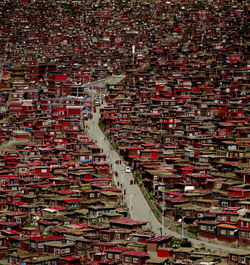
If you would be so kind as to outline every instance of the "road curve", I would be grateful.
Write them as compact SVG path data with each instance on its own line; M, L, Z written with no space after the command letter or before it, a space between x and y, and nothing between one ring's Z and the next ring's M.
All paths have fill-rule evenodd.
M130 181L134 179L132 173L125 173L125 169L126 165L125 161L121 160L121 164L116 165L115 161L121 159L101 130L98 125L98 122L100 118L100 106L93 115L93 119L84 121L86 134L99 146L103 149L104 154L108 157L108 160L113 170L114 171L118 172L118 176L114 177L114 181L117 186L123 184L123 190L125 190L125 199L128 206L130 210L131 217L136 220L148 221L151 225L150 226L151 230L155 232L159 236L161 233L162 225L157 219L152 212L139 187L135 184L131 185ZM214 251L228 252L236 249L231 247L190 238L189 239L194 247L202 247ZM180 234L165 227L164 226L163 234L170 235L181 238Z

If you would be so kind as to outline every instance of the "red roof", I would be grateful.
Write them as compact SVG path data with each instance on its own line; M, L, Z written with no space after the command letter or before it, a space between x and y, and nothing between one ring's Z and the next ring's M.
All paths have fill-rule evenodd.
M220 215L222 214L223 215L238 215L237 212L233 211L223 211L219 213L217 214Z
M174 196L179 197L184 197L182 196L184 195L179 192L165 192L165 194Z
M6 233L15 235L19 235L20 233L14 230L1 230L1 231Z
M66 199L62 201L65 201L63 202L70 203L79 203L83 202L79 199Z
M147 242L154 243L160 242L166 240L168 240L172 239L172 236L157 236L159 237L152 238L147 240Z
M50 236L46 237L37 237L31 238L28 240L35 241L45 241L56 240L60 240L64 238L63 236Z
M132 147L128 147L125 149L130 150L142 150L143 148L139 146L130 146Z
M122 247L113 247L115 248L111 248L105 251L108 252L117 252L121 253L122 252L126 252L131 250L133 249L130 249Z
M83 228L85 228L89 227L89 225L85 223L78 223L77 225Z
M57 210L66 210L67 208L68 207L58 206L52 206L54 207L50 207L50 209Z
M65 257L61 257L60 260L69 261L73 261L80 260L80 257L76 256L69 256Z
M129 251L125 253L124 254L124 255L129 256L144 257L150 257L150 254L146 253L147 252L137 251Z
M65 194L70 194L73 192L70 190L59 190L57 191L56 192L56 193Z
M6 226L10 225L8 226L15 225L20 225L23 223L14 222L0 221L0 225L8 225Z

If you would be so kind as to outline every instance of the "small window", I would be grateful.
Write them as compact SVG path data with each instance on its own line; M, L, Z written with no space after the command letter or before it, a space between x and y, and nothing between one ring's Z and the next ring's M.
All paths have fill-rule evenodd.
M41 172L43 173L47 173L47 169L42 169Z
M240 236L243 237L247 237L247 232L245 231L240 231Z
M115 254L115 259L118 260L120 259L120 255L119 254Z
M242 221L241 220L241 225L242 227L246 227L247 229L248 225L248 222Z
M183 258L184 257L183 253L178 253L178 258Z
M68 254L69 252L70 254L70 248L65 248L64 253Z
M191 215L190 211L185 211L185 216L189 217Z
M226 235L227 234L225 229L221 229L220 232L221 235Z
M138 263L138 258L133 258L133 263Z
M103 234L103 239L108 239L108 235L107 234Z
M125 255L125 260L124 258L125 262L130 262L131 258L126 256Z
M245 257L240 257L240 261L241 263L245 263L246 261Z
M217 220L226 221L226 216L219 216L218 215Z
M43 243L38 243L38 249L43 249Z
M95 253L99 252L100 250L100 248L99 247L95 247L94 249Z
M238 220L237 216L231 216L230 219L232 221L237 221Z
M108 258L111 259L113 258L113 254L112 253L108 253Z
M222 201L221 204L222 207L228 207L228 202L224 201Z
M207 226L203 225L200 225L200 230L202 231L206 231L207 230Z
M230 236L234 236L235 235L235 231L234 230L230 230L229 233Z
M214 231L214 227L212 226L208 226L208 230L210 231Z

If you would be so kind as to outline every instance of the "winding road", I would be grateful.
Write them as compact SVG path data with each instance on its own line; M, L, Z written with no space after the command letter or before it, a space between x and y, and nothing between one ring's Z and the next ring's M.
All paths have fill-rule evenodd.
M165 227L163 228L162 224L156 218L151 210L140 189L137 184L130 184L130 180L134 180L132 173L125 173L126 163L118 154L113 148L99 127L98 122L100 118L100 107L98 107L93 115L93 119L84 121L85 127L86 127L85 132L90 138L96 142L96 144L102 148L104 153L107 157L109 162L112 167L113 171L118 172L118 176L114 177L114 181L117 186L123 184L123 191L126 190L125 195L125 199L130 210L131 217L136 220L148 221L151 225L150 226L151 230L155 232L158 235L162 234L174 236L178 238L182 238L180 234ZM191 238L189 239L194 247L206 248L213 251L228 252L236 249L234 248L214 243L199 240ZM121 164L116 164L115 161L117 160L121 160ZM103 107L104 105L100 106Z

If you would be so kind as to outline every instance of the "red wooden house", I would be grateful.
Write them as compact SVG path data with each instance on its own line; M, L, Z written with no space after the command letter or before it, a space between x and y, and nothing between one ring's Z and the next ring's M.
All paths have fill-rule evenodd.
M116 218L111 220L110 221L110 227L113 228L122 228L132 230L140 230L148 223L144 221L137 221L127 218Z
M46 166L34 166L32 169L32 173L36 175L46 175L50 174L51 170L50 171L50 167Z
M0 221L0 230L8 230L21 231L22 223L16 222L10 222L4 221Z
M29 132L23 131L19 130L21 131L15 131L12 133L13 139L18 141L18 140L20 141L29 140L30 138L31 137Z
M60 236L48 236L46 237L37 237L29 238L25 244L25 249L28 251L34 252L43 253L44 249L44 244L50 242L62 242L64 239L64 237Z
M241 208L250 210L250 201L238 201L237 206L239 206Z
M217 236L218 240L222 240L228 242L233 242L237 240L238 239L237 234L237 226L228 224L221 224L217 225Z
M83 264L81 262L81 258L77 256L67 256L63 257L59 257L61 258L58 260L58 265L79 265Z
M159 236L147 240L146 243L147 247L147 251L151 253L152 252L153 252L159 257L170 257L172 256L170 248L171 250L172 246L172 241L173 237L171 236Z
M85 107L81 106L74 106L76 105L72 106L74 105L71 106L67 105L66 108L66 117L68 117L72 118L72 117L76 118L76 117L80 118L82 114L83 108Z
M44 246L43 253L44 253L48 255L57 255L61 257L70 256L74 255L75 253L75 243L73 242L65 242L65 243L61 241L53 241L51 242L47 242L42 245Z
M80 209L81 207L82 200L77 198L73 199L75 198L70 198L68 199L64 199L61 204L63 204L61 205L68 208L66 209Z
M106 253L106 259L109 260L114 260L120 263L122 263L122 257L123 253L133 250L125 247L121 247L115 246L117 247L110 248L105 251Z
M180 248L176 248L178 249L174 250L174 261L180 264L192 264L190 258L190 254L196 249L189 247L182 247Z
M218 223L217 222L205 221L200 221L199 220L198 225L199 236L214 239L212 238L216 238L216 227Z
M17 249L24 250L24 242L26 241L26 237L25 236L21 236L15 235L17 236L9 236L8 240L9 242L8 241L9 246L16 247Z
M24 236L31 237L39 236L40 234L39 229L35 227L23 227L22 229L22 233Z
M219 223L223 223L227 224L236 225L238 221L238 213L235 211L226 210L218 213L217 214L217 222Z
M250 189L247 187L242 186L240 187L235 187L229 188L227 189L229 193L229 195L237 197L242 197L246 198L250 197Z
M245 262L249 261L250 260L246 258L250 256L250 251L248 250L239 249L235 249L235 250L229 252L229 256L228 263L230 265L241 265L245 264L248 265L250 264Z
M34 254L31 254L30 252L17 249L15 252L9 252L7 256L7 260L9 264L18 265L18 264L22 264L26 262L26 260L31 259L33 257L38 256Z
M244 245L249 246L250 244L250 218L240 218L238 221L237 230L238 228L238 240L240 245Z
M82 193L82 198L86 200L94 199L98 199L100 196L100 190L82 190L81 195Z
M25 223L25 222L27 219L28 215L26 213L22 212L9 212L11 213L7 213L5 214L6 218L6 221L12 222Z
M139 146L130 146L132 147L127 147L126 150L125 158L127 156L129 158L134 157L132 158L139 157L140 157L140 152L143 148Z
M140 153L141 157L145 159L145 158L150 159L157 160L159 158L160 154L164 153L163 152L162 150L156 149L143 149L145 150L140 150Z
M11 194L7 195L6 199L6 203L9 204L13 204L19 202L23 202L23 196L24 196L23 194L15 193L16 194Z
M122 264L126 265L137 264L139 265L146 264L146 262L150 257L150 255L148 253L140 251L135 251L131 250L133 251L129 251L122 254Z

